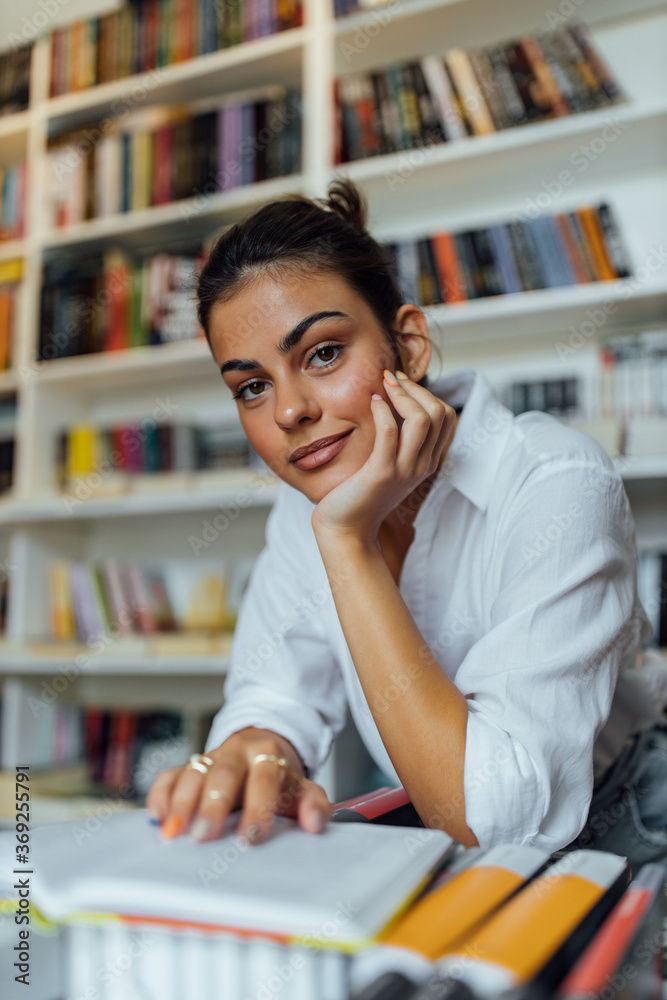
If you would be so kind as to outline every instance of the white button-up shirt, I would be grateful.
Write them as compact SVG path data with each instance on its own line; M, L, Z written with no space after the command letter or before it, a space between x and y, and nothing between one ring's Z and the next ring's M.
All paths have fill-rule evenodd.
M483 848L509 841L555 850L571 842L587 819L594 779L614 760L630 733L653 724L667 700L667 666L657 653L647 654L637 670L638 654L651 629L637 596L634 527L622 480L604 450L589 436L564 426L552 416L532 411L516 417L500 403L481 371L466 369L429 384L430 391L462 411L455 436L439 472L414 521L414 537L402 567L398 589L437 662L466 697L468 706L464 775L465 819ZM225 703L214 719L205 750L214 749L237 730L253 725L275 731L291 741L311 776L324 761L345 721L346 702L370 755L392 783L400 783L375 724L349 651L311 524L314 504L294 488L282 482L266 526L266 546L256 561L239 611L224 688ZM401 699L402 689L387 675L384 698Z

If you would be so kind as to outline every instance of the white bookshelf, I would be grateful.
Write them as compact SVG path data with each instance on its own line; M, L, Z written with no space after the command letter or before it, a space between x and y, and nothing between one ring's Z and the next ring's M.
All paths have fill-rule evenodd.
M27 238L0 245L0 259L24 258L14 346L15 371L0 374L0 391L18 393L17 452L14 492L0 501L0 552L12 569L7 639L0 646L0 673L11 687L11 703L16 706L63 662L57 650L34 652L45 637L48 614L46 567L52 558L152 557L157 550L175 558L188 555L188 537L200 530L204 519L250 495L230 530L223 531L211 551L231 559L257 556L263 545L266 519L278 487L271 477L253 491L244 475L194 476L171 489L151 490L141 482L113 496L100 491L70 511L56 491L53 473L54 429L82 419L100 423L146 415L159 399L172 399L181 418L239 419L203 340L35 363L43 261L61 253L91 255L113 242L128 248L168 246L170 241L208 237L270 199L292 190L322 198L331 177L348 175L362 186L369 200L371 232L382 240L424 236L440 228L452 230L503 221L526 212L531 201L551 186L548 213L606 200L612 204L635 272L663 242L667 203L667 6L651 0L587 0L576 13L591 26L595 43L628 97L626 104L339 166L333 166L333 78L456 47L476 47L553 26L541 0L409 0L334 21L328 0L305 0L303 27L86 91L48 99L49 49L45 38L34 47L30 110L0 120L0 162L30 158ZM47 136L52 132L107 116L133 87L144 89L146 103L167 103L228 94L269 84L298 86L303 94L302 172L205 197L93 220L64 229L47 229L43 201ZM495 297L425 310L446 372L470 364L482 367L499 386L511 371L558 377L590 370L597 342L614 333L664 325L667 317L667 260L644 280L629 279ZM82 701L116 697L113 679L120 676L132 705L220 701L225 657L164 657L127 649L105 652L82 671L71 691ZM667 459L658 457L620 465L632 502L640 545L667 545L667 512L664 505ZM587 346L567 361L558 360L556 343L607 301L616 306ZM578 169L577 151L610 132L615 136L584 169ZM332 795L335 781L335 753L319 777ZM4 753L14 760L16 726L5 726ZM573 179L558 192L553 185L564 168ZM434 351L431 375L441 371Z

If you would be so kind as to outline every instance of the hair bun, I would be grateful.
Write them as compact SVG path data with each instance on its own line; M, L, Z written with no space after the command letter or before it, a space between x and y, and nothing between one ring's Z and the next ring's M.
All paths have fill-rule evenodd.
M321 200L325 207L341 217L345 221L361 232L366 233L367 213L367 203L364 195L360 188L351 180L343 178L339 178L330 182L327 192L328 197Z

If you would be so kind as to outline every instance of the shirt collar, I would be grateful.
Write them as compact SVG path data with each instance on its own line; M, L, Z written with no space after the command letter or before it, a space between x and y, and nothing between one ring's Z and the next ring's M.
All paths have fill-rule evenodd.
M473 368L466 368L434 380L428 387L433 394L455 408L463 407L452 443L436 478L448 482L482 511L486 510L496 474L514 419L512 412L502 404L482 372Z

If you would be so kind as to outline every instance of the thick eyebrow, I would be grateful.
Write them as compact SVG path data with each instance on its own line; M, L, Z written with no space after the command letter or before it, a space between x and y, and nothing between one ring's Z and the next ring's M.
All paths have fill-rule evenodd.
M347 320L351 317L341 311L320 311L302 319L297 325L282 338L278 345L278 352L283 355L287 355L300 341L312 324L326 318L341 318ZM251 371L263 367L259 361L252 359L233 359L223 364L220 369L222 376L228 371Z

